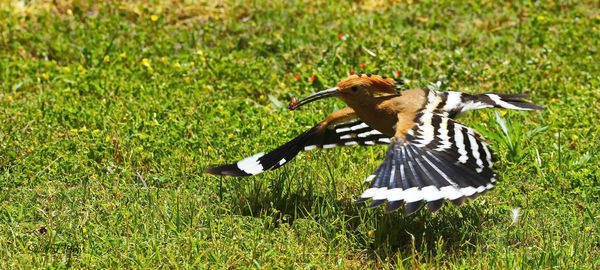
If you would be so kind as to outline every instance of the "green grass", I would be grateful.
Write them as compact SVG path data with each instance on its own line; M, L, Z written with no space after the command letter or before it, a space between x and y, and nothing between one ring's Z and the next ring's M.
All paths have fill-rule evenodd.
M222 268L239 267L296 268L517 268L600 268L600 100L600 6L594 1L545 1L513 3L447 1L391 4L384 1L292 1L284 5L267 1L240 1L223 4L156 1L154 6L137 3L97 5L82 1L66 4L16 7L3 0L0 10L0 267ZM279 104L334 85L352 70L391 76L400 70L409 87L425 87L433 83L443 90L532 94L532 101L547 108L541 112L508 112L503 116L492 110L472 112L459 121L474 127L490 139L499 159L496 169L502 179L493 191L459 208L448 204L435 214L423 211L407 217L399 211L391 214L351 203L365 187L361 181L383 160L385 146L310 151L279 170L247 178L223 178L201 174L208 165L230 162L284 143L345 104L336 100L324 100L290 113ZM510 211L519 207L522 216L513 225Z

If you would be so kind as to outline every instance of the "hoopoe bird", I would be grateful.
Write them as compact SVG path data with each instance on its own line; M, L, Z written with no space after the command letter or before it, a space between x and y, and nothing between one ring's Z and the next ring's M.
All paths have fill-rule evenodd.
M311 95L298 101L294 98L289 106L290 111L321 98L336 97L347 103L347 107L332 113L322 121L290 141L268 153L260 153L243 159L235 163L207 168L204 172L216 175L241 176L255 175L267 170L277 169L292 160L300 151L321 148L325 149L337 146L389 144L385 159L365 181L371 183L369 188L364 191L357 202L371 201L369 207L377 207L387 201L386 212L392 212L404 205L407 216L414 213L426 202L430 211L435 212L443 206L444 200L448 200L458 206L467 198L473 199L493 188L498 176L492 170L495 159L484 138L474 130L455 121L456 117L470 110L488 108L499 108L521 110L540 110L544 108L521 100L530 96L526 94L469 94L451 91L441 91L419 88L400 91L399 86L403 84L403 80L368 74L355 74L343 80L335 87Z

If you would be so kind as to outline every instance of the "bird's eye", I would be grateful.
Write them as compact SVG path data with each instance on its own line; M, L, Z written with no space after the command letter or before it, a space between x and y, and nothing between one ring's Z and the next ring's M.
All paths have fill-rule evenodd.
M352 92L357 92L358 91L358 87L356 86L352 86L351 88Z

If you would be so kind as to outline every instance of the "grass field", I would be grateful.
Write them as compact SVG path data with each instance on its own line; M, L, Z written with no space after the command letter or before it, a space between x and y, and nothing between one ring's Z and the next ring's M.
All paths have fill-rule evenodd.
M600 5L595 1L541 1L520 3L488 1L403 1L396 3L384 1L234 1L222 3L195 1L166 1L95 4L85 1L33 1L25 4L1 0L0 11L0 268L60 267L163 268L224 268L247 267L286 268L522 268L600 268L600 51ZM281 145L345 104L337 100L322 100L291 113L281 104L336 84L352 71L404 78L408 88L429 87L467 92L530 93L532 102L545 106L544 112L474 111L460 120L488 137L499 159L496 168L501 180L493 191L458 208L448 204L435 214L422 210L408 217L400 211L390 214L351 203L366 188L361 181L383 160L386 146L342 148L304 152L284 168L248 178L223 178L201 174L207 165L227 163ZM515 223L511 216L516 208L521 212Z

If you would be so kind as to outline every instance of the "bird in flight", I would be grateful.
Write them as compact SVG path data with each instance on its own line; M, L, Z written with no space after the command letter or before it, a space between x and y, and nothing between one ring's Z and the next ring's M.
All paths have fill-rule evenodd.
M470 110L488 108L499 108L521 110L540 110L544 107L520 100L530 97L526 94L497 94L493 93L475 94L419 88L399 91L403 80L368 74L355 74L341 81L337 86L311 95L298 101L294 97L289 106L290 111L321 98L337 97L349 106L334 112L322 121L285 144L267 153L259 153L234 163L206 168L205 173L217 175L240 176L255 175L267 170L277 169L293 159L300 151L318 148L328 149L337 146L389 144L384 162L364 180L371 183L369 188L363 192L357 202L371 201L369 207L376 207L387 202L386 211L391 212L405 205L405 214L409 215L419 210L425 201L430 211L435 212L443 206L444 199L460 206L466 198L473 199L492 188L498 177L492 169L495 158L482 136L473 129L456 122L455 118Z

